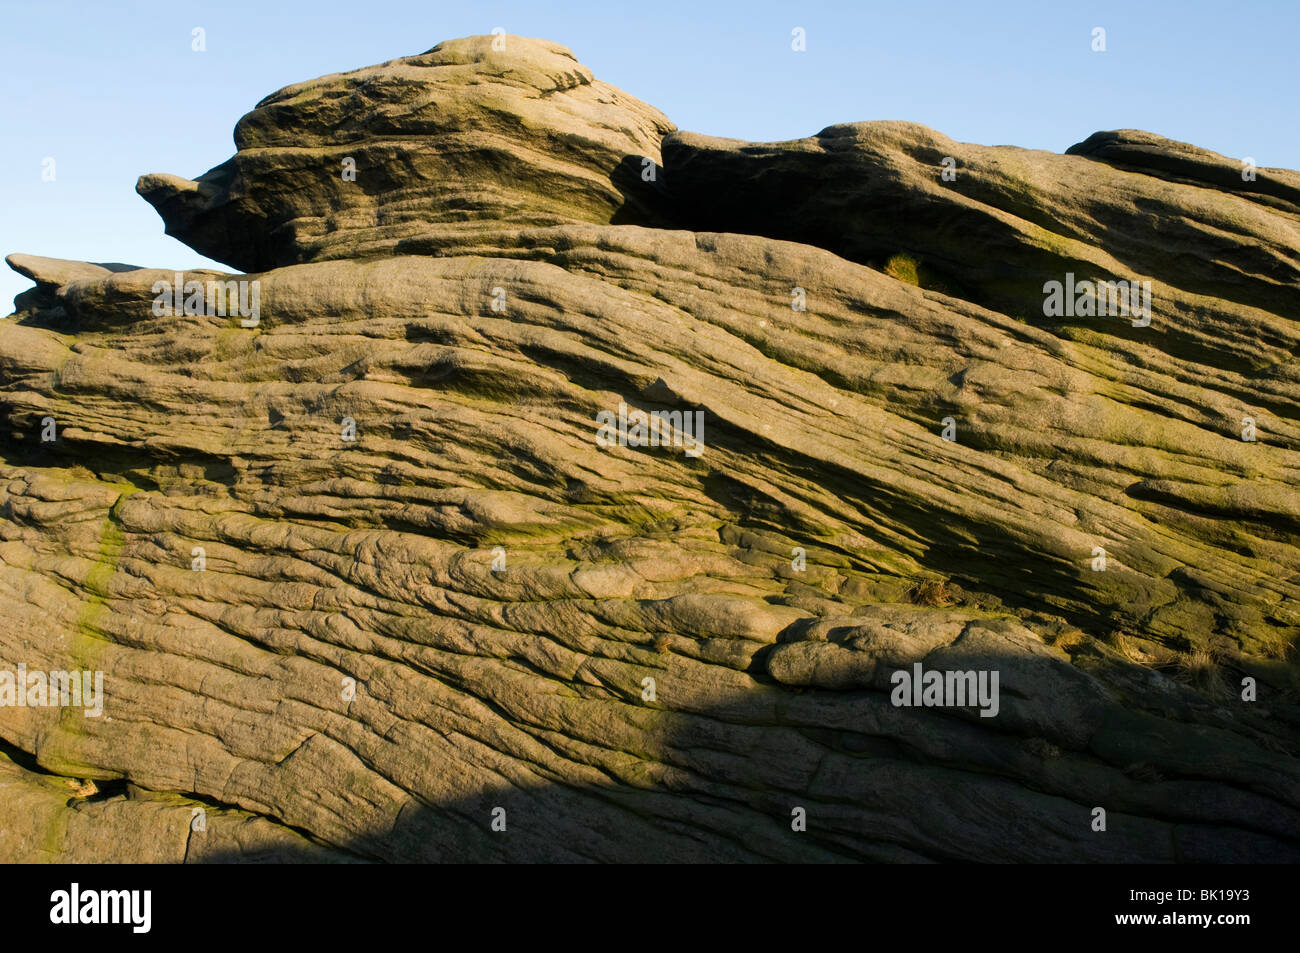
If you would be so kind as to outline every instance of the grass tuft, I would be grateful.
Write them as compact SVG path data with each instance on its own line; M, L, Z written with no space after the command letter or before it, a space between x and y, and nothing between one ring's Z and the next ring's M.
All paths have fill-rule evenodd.
M956 600L952 589L946 580L925 579L919 582L909 590L908 597L913 604L932 607L947 607L953 605Z

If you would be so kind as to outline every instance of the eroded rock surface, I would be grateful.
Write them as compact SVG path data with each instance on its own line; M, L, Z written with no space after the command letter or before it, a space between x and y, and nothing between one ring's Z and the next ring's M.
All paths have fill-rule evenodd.
M624 221L659 223L659 212L645 201L655 194L643 171L658 163L661 138L675 127L657 110L598 80L564 47L543 41L501 37L494 42L471 38L442 43L423 54L290 86L265 99L235 127L236 156L194 181L162 173L142 176L136 190L160 212L170 233L209 257L249 271L314 260L388 254L427 224L490 220L518 225Z
M0 736L27 765L0 766L5 859L726 860L1212 861L1300 859L1296 654L1300 584L1296 174L1259 170L1257 182L1223 181L1231 160L1142 133L1098 134L1066 155L964 145L909 123L854 123L796 143L746 144L678 132L655 110L600 82L555 44L484 36L277 92L238 124L236 157L194 181L146 175L139 186L177 237L249 274L188 273L184 281L258 281L259 315L156 314L157 288L173 271L9 256L37 285L0 326L0 667L105 672L104 716L69 708L0 706ZM1152 281L1150 326L1102 317L1045 318L1042 285L1069 272ZM998 710L895 705L893 676L921 669L999 673ZM599 445L598 414L629 410L704 413L703 449ZM109 795L59 801L68 778L97 783ZM122 830L165 832L154 855ZM213 810L206 833L189 830L194 805Z

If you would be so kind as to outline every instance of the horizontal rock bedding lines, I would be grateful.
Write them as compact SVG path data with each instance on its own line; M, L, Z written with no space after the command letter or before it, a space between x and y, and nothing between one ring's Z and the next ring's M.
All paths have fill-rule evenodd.
M1260 169L1261 190L1223 186L1224 159L1130 132L1067 156L961 145L906 123L854 123L801 143L748 146L676 132L658 112L595 80L560 46L511 37L454 41L424 55L287 88L240 122L235 159L195 182L147 175L139 186L175 234L205 253L257 271L185 278L259 281L261 318L153 314L154 285L174 272L9 256L37 284L0 331L4 486L0 509L1 659L51 668L100 665L108 674L105 720L46 709L0 708L0 737L33 760L4 770L33 806L56 775L128 783L127 794L41 811L9 856L96 856L129 849L57 834L102 811L189 850L193 804L247 833L209 842L195 858L688 860L1293 860L1300 840L1292 645L1296 635L1294 217L1287 176ZM1072 269L1090 277L1134 273L1154 282L1152 326L1043 318L1041 284ZM891 706L888 673L920 661L928 668L997 668L1003 692L1000 715ZM705 411L705 451L595 446L596 414L619 406ZM1168 675L1200 651L1223 671L1198 689ZM811 190L797 235L769 203ZM957 155L958 182L944 185L934 153ZM1260 680L1261 704L1237 701L1243 675ZM917 261L915 285L899 278L898 255ZM808 832L789 830L793 807L808 809ZM1090 829L1095 804L1110 812L1106 834ZM507 807L508 833L491 830L492 807ZM1240 440L1243 416L1258 421L1258 441ZM48 416L59 438L38 442Z

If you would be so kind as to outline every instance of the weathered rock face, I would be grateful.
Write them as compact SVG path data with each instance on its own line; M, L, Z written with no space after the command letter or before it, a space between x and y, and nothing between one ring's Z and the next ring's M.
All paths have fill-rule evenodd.
M102 717L71 708L0 706L0 734L17 764L0 765L0 850L7 859L957 860L1200 861L1300 859L1300 769L1294 644L1300 628L1300 541L1295 174L1260 169L1257 182L1225 181L1229 160L1140 133L1100 134L1065 155L963 145L906 123L854 124L796 143L749 145L676 132L659 113L594 80L563 48L509 36L499 51L488 36L279 92L239 123L236 158L194 182L147 175L139 187L179 238L252 274L187 273L183 282L258 281L257 314L160 314L154 300L172 272L9 256L37 285L0 326L0 669L103 671ZM1150 319L1045 315L1043 285L1067 276L1151 280ZM920 671L973 673L965 706L905 705L897 680ZM620 408L673 414L675 446L608 445ZM95 781L97 793L64 795L68 778Z
M913 123L879 122L838 125L798 142L757 145L687 133L670 135L664 146L672 188L693 227L751 233L817 245L859 262L884 266L895 254L916 259L920 282L1042 325L1042 276L1059 277L1071 270L1093 280L1152 280L1153 322L1138 338L1180 358L1202 356L1221 363L1248 361L1251 370L1273 365L1295 353L1296 328L1276 317L1300 314L1300 173L1260 169L1254 181L1243 181L1241 164L1145 133L1098 133L1063 156L1039 151L961 144ZM953 178L940 178L947 158ZM1100 162L1079 162L1072 154L1097 158Z
M392 254L427 225L491 221L516 225L626 221L659 224L658 211L645 202L656 194L643 172L659 162L660 140L673 127L659 111L598 80L564 46L514 37L478 37L442 43L424 54L288 87L265 99L235 127L236 156L192 182L172 175L143 175L136 190L161 213L169 233L208 256L249 272L313 260Z

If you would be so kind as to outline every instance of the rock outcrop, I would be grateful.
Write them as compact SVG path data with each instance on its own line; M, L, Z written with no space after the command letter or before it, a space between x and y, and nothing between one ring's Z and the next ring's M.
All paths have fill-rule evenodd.
M1296 641L1300 628L1300 366L1300 175L1265 168L1246 181L1231 160L1142 132L1098 133L1064 155L962 144L910 123L853 123L792 143L748 144L679 132L658 111L596 80L562 46L510 36L455 40L418 56L290 87L266 99L236 127L236 156L195 180L147 174L137 187L177 237L241 273L185 272L156 269L9 256L35 284L0 328L0 670L103 672L103 715L68 707L0 705L0 851L6 859L321 860L1247 861L1300 859L1300 745ZM997 675L995 696L938 707L895 686L920 671ZM1046 283L1148 281L1150 312L1102 316L1105 284L1049 315ZM638 446L638 422L664 439Z
M235 126L236 156L192 182L172 175L144 175L136 190L160 212L171 234L207 256L250 272L314 260L401 254L403 241L438 223L454 234L458 223L490 221L516 227L581 222L662 224L654 188L641 173L660 161L660 141L674 126L657 110L598 80L563 46L502 36L499 50L476 38L445 42L424 54L288 87L263 100Z

